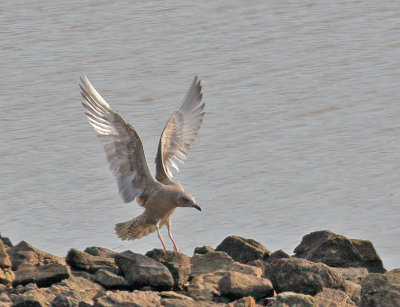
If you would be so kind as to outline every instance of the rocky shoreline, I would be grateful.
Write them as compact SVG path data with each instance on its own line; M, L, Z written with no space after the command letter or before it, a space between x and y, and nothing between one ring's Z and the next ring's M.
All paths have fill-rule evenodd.
M329 231L317 231L304 236L300 244L296 247L292 256L281 250L272 252L256 241L236 236L228 236L215 248L205 246L196 248L192 257L156 248L143 255L128 251L118 253L102 247L89 247L82 251L71 248L64 259L39 250L23 240L14 246L8 238L0 237L0 306L93 306L97 307L116 306L311 306L400 306L400 269L386 271L379 256L370 241L350 239Z

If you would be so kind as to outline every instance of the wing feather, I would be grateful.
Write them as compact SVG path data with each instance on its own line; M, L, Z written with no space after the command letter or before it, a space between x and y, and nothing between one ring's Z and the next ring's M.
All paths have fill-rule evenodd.
M122 117L111 108L92 85L86 76L84 76L80 85L82 95L86 102L82 104L86 111L85 113L90 123L98 134L99 137L103 143L110 169L117 181L120 194L123 199L126 203L133 201L136 196L143 197L154 187L156 183L150 172L146 161L142 143L139 136L131 125L124 121Z
M168 165L169 164L179 172L178 163L183 163L186 159L192 143L197 135L203 120L204 112L203 112L205 104L201 102L202 97L201 88L201 84L196 75L188 91L175 112L169 118L160 138L156 160L156 179L165 184L175 184L172 180L172 175Z

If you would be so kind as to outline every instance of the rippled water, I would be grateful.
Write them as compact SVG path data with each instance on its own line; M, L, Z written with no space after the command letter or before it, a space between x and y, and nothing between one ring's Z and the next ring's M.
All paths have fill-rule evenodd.
M102 146L83 114L78 85L79 77L85 71L95 86L114 108L133 124L142 138L149 163L154 160L158 138L167 119L183 96L196 73L202 80L207 113L199 135L178 178L195 197L204 211L178 208L173 216L173 230L176 240L185 253L191 254L195 246L216 245L227 235L235 234L256 239L272 250L282 248L291 253L305 233L326 228L349 237L372 240L387 268L399 267L400 139L400 6L393 0L378 5L372 1L257 1L235 4L230 1L172 1L171 8L152 1L69 1L67 5L52 1L1 1L0 11L0 231L14 242L24 239L41 249L63 256L69 248L99 245L118 250L130 249L142 252L161 245L154 234L137 241L121 242L113 232L114 224L140 214L142 209L134 204L124 205L119 197L114 179L108 169Z

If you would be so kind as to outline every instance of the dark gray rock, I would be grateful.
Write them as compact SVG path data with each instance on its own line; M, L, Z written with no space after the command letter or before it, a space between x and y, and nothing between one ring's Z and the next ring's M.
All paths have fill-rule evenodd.
M65 261L64 259L45 252L39 250L34 247L25 241L21 241L21 242L14 246L9 248L7 251L10 257L12 264L12 270L16 271L21 264L43 265L54 264L61 264L65 265Z
M73 248L69 250L66 258L66 262L74 269L86 271L94 274L97 270L102 269L108 270L117 273L118 269L113 258L109 258L98 256L94 256L85 252L82 252Z
M400 268L389 271L383 274L371 274L364 279L362 283L361 294L361 306L365 307L374 306L400 306Z
M160 290L169 290L173 287L174 283L173 277L167 267L160 263L146 256L128 251L118 254L115 258L116 263L131 287L137 289L148 286Z
M171 251L164 250L158 249L154 249L146 253L146 256L151 258L165 265L170 271L174 279L175 289L183 289L183 285L187 282L191 271L190 258L183 254L178 253Z
M117 253L111 250L106 248L93 246L94 247L88 247L83 251L91 255L106 258L116 258L114 257L118 254Z
M124 278L113 273L102 269L101 269L96 272L96 273L94 277L94 281L95 281L101 285L106 289L110 290L114 289L125 290L130 288L129 284L128 283Z
M264 258L270 255L271 252L265 248L262 244L254 240L241 237L237 236L229 236L223 240L220 245L217 246L216 251L223 251L230 255L234 260L239 262L245 264L250 261Z
M227 253L219 251L203 254L195 254L191 259L191 276L201 275L212 272L221 270L226 271L234 271L239 272L244 274L248 274L256 276L261 277L262 273L262 269L252 266L235 262Z
M325 289L314 296L314 298L317 303L319 307L352 307L356 306L356 305L346 293L340 290L325 288Z
M70 272L69 268L65 265L59 264L52 264L46 265L36 266L29 264L21 264L15 274L15 278L12 283L13 287L20 285L26 285L30 283L36 283L38 287L48 287L55 283L59 282L64 279L68 278L70 276Z
M289 255L281 249L276 251L275 251L269 255L270 256L264 258L265 261L270 262L271 262L278 259L286 258L290 258L290 255Z
M287 306L296 307L319 307L313 296L307 295L291 292L285 292L278 294L276 298L270 306L273 307L289 307Z
M194 254L204 254L212 252L216 251L215 250L215 249L209 246L204 246L200 247L196 247L194 251Z
M289 291L300 293L314 295L326 288L343 289L344 281L342 276L323 263L315 263L304 259L296 258L287 258L283 259L279 259L268 263L265 269L265 274L271 281L277 293Z
M108 291L95 299L94 307L112 307L116 306L125 307L161 307L161 299L159 295L155 292L151 291L138 291L136 290L132 292L124 291Z
M368 268L369 272L380 273L386 272L379 256L370 241L363 240L349 239L341 235L336 234L328 230L323 231L316 231L304 236L301 242L295 249L296 257L303 258L316 262L321 262L333 267L363 267Z
M0 233L0 241L2 241L6 247L12 247L13 245L11 241L8 237L2 237Z
M271 282L267 279L235 272L227 272L219 282L218 288L222 296L228 297L230 299L238 299L244 297L251 296L257 300L266 297L270 297L274 295L274 290Z

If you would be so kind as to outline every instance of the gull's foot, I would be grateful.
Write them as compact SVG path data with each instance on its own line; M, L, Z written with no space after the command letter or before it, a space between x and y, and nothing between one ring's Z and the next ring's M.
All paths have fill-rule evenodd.
M177 246L174 246L174 252L176 252L182 254L182 253Z

